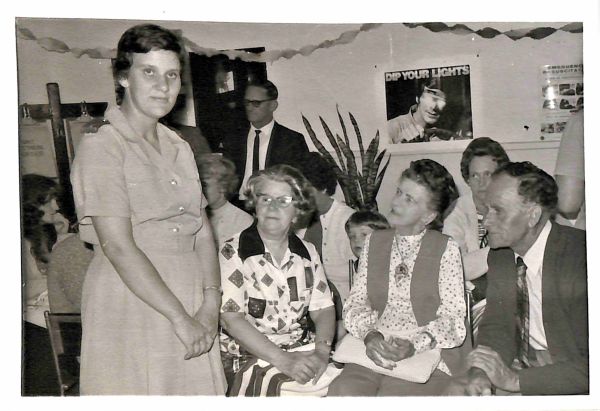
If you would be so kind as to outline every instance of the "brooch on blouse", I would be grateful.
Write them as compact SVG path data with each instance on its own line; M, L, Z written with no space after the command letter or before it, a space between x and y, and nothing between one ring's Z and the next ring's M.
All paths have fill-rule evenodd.
M394 277L397 284L399 284L403 277L404 277L408 276L409 272L408 267L404 262L401 262L400 264L396 266L395 270L395 274Z

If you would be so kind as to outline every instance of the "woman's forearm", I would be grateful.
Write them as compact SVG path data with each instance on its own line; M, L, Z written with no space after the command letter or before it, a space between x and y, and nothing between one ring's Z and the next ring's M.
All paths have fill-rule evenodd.
M203 210L203 220L205 223L196 237L196 250L199 257L200 271L203 276L203 280L205 308L208 305L217 316L221 305L221 294L219 290L221 286L221 282L220 269L218 260L216 250L213 246L214 243L212 230L208 222L208 218Z
M128 288L139 298L151 307L163 315L173 323L187 314L181 303L166 285L156 269L145 254L135 244L131 231L131 225L129 219L117 217L93 217L92 221L99 238L103 252L111 263L120 277Z
M333 306L314 311L310 311L310 315L312 319L315 326L316 331L315 342L328 342L330 345L335 335L336 324L335 313L335 308Z
M469 281L476 279L487 273L488 267L487 263L487 259L490 248L489 246L484 248L478 249L472 252L466 253L462 253L463 262L465 279Z
M221 313L221 319L223 328L233 337L248 351L252 354L261 359L275 365L278 361L285 353L276 345L254 327L244 318L243 314L237 313Z
M204 277L204 287L221 287L221 280L219 263L216 250L214 246L214 238L212 230L210 226L208 218L204 210L202 213L202 218L204 222L203 226L196 236L196 249L199 256L200 263Z

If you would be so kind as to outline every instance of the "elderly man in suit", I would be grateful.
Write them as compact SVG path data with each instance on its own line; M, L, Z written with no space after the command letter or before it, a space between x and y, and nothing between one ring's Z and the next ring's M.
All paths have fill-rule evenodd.
M286 127L274 121L273 114L278 106L278 91L276 86L268 80L256 80L249 83L245 91L244 104L248 122L241 127L225 136L223 143L223 149L224 155L233 161L241 183L240 193L243 197L243 190L250 176L255 172L277 164L297 165L309 150L303 135Z
M525 395L585 394L589 392L587 278L585 232L556 224L550 221L557 204L557 186L552 177L529 162L507 164L495 172L486 193L487 214L484 221L488 233L491 250L488 259L487 307L479 328L478 347L468 355L468 363L471 367L469 375L463 386L465 394L477 395L488 394L494 390Z

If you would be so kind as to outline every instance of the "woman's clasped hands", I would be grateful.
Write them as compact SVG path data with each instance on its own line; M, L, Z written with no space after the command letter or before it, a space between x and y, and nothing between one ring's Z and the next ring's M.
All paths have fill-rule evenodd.
M197 357L209 351L214 342L215 334L213 327L209 327L197 319L197 317L192 317L186 313L176 318L172 323L175 333L186 349L186 353L183 359L188 360L192 358Z
M273 363L278 370L290 377L300 384L305 384L312 380L315 385L322 375L326 370L328 364L329 354L317 350L312 351L282 352L280 358Z
M387 341L379 331L373 331L368 333L364 340L366 348L366 354L376 365L390 370L394 368L397 362L412 356L415 352L413 344L408 340L398 337L390 337Z

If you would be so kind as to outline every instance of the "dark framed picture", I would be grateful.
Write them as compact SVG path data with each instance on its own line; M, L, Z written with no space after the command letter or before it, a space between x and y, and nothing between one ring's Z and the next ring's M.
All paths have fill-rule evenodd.
M443 66L384 72L387 127L389 144L416 143L441 141L473 139L473 128L471 102L471 64Z

